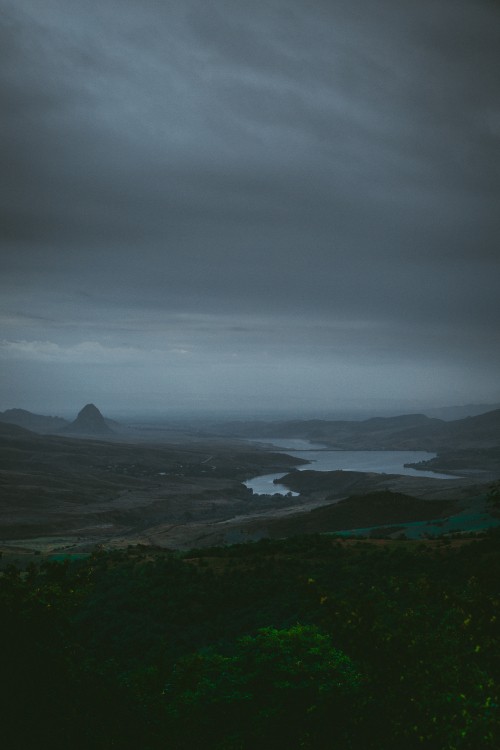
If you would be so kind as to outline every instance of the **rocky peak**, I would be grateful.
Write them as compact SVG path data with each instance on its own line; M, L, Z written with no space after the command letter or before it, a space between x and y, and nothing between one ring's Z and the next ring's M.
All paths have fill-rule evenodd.
M105 420L98 408L94 404L90 403L85 406L81 410L74 421L68 427L65 431L82 433L87 434L108 434L112 432L111 428L107 425Z

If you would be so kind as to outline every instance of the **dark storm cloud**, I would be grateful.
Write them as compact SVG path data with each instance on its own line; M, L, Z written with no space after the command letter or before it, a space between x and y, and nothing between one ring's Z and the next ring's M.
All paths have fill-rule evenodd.
M476 360L494 377L497 368L500 111L497 76L500 60L500 6L489 2L414 1L302 2L155 2L1 0L4 20L0 29L0 89L2 156L3 307L7 341L26 340L21 356L78 357L98 349L73 349L88 340L111 347L133 346L140 335L150 351L158 349L161 329L178 350L210 343L215 357L230 351L265 358L267 350L320 363L347 356L349 362L422 360L460 366ZM31 345L30 341L50 341L69 350Z

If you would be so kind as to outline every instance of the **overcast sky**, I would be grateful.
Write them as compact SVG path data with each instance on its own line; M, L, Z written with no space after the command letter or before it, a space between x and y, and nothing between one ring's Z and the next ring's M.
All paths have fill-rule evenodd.
M22 407L43 413L74 413L89 400L108 413L223 407L258 414L267 409L303 412L355 408L403 408L500 400L500 3L487 0L143 0L0 0L1 226L1 408Z

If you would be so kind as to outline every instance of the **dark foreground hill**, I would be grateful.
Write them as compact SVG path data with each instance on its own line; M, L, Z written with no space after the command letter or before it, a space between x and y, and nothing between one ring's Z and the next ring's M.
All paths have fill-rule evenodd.
M0 422L0 439L7 440L11 438L15 439L25 437L25 438L36 437L35 433L25 428L10 423L6 423Z
M380 526L380 534L384 526L403 525L410 522L444 518L457 511L454 501L424 500L389 490L380 490L359 495L354 495L329 505L313 509L307 513L268 520L265 533L268 537L280 539L307 533L320 533Z

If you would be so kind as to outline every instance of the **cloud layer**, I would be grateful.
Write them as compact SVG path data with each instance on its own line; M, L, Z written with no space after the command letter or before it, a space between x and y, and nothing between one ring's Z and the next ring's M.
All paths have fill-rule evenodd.
M113 407L125 409L133 391L139 408L185 402L258 408L259 404L334 408L337 403L396 398L416 402L499 399L499 372L500 100L496 75L500 62L500 6L491 2L438 0L301 2L155 2L2 0L0 88L2 155L2 356L6 363L3 406L59 404L50 391L56 372L60 404L65 408L88 384ZM164 370L179 368L182 360L182 376L173 396ZM123 370L112 388L108 366Z

